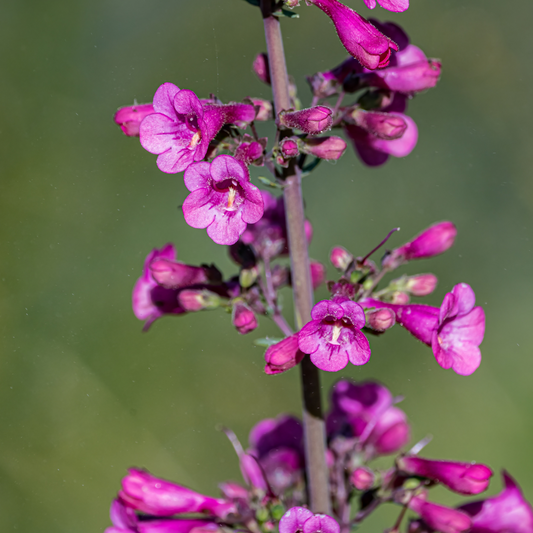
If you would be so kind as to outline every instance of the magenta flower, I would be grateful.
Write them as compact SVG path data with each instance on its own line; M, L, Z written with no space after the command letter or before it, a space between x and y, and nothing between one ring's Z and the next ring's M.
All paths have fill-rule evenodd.
M397 322L417 338L431 347L438 364L443 368L447 369L451 368L460 375L470 375L478 368L481 361L481 355L479 347L483 339L485 327L485 317L483 309L475 306L475 294L468 284L463 283L455 286L451 293L447 293L440 308L420 304L404 305L389 304L376 300L368 299L360 302L365 308L374 307L378 308L385 307L395 311Z
M207 233L215 243L225 245L235 244L248 225L259 221L263 214L263 200L259 189L251 183L247 167L241 162L230 156L224 155L219 155L210 163L204 162L191 165L187 170L184 177L186 187L192 192L186 199L183 205L184 216L187 223L194 228L207 228Z
M496 496L483 500L462 505L459 510L468 514L472 520L471 533L531 533L533 529L533 510L531 506L525 499L517 483L507 472L503 470L502 475L504 483L504 489Z
M398 408L393 406L393 399L391 394L383 385L373 382L354 383L348 380L341 380L332 388L331 399L332 407L326 418L326 427L329 438L333 438L339 435L357 438L365 448L369 456L384 455L397 452L409 441L409 427L405 413Z
M409 0L377 0L380 6L385 9L394 12L403 12L409 8ZM374 9L376 6L376 0L364 0L366 6L370 9Z
M313 363L322 370L334 372L343 369L349 361L355 365L366 364L370 357L370 349L368 341L361 331L365 324L365 316L362 306L343 297L338 297L331 301L327 300L317 303L312 310L312 320L303 327L299 333L299 346L302 352L309 354Z
M275 344L268 347L265 353L265 373L270 375L282 373L299 364L305 355L299 348L298 343L298 334L296 333Z
M302 140L299 144L300 148L303 153L309 154L322 159L331 160L338 160L344 153L347 147L346 143L342 138L334 136L330 136L328 137L309 138Z
M263 166L263 156L264 146L260 142L254 141L248 142L242 142L236 149L234 156L237 160L242 161L246 165L253 164L259 166Z
M308 0L308 2L320 8L325 14L331 18L341 41L349 53L359 61L365 68L373 69L386 67L389 63L391 51L399 49L397 44L377 30L373 25L354 11L337 0Z
M461 533L470 529L472 522L468 515L461 511L443 506L430 502L426 501L426 495L424 492L422 495L413 497L409 503L409 508L416 512L432 530L435 530L441 533Z
M159 155L157 162L158 167L161 171L169 173L176 173L184 170L195 161L200 161L205 157L209 144L223 124L223 119L220 113L205 113L201 102L193 92L188 90L181 90L176 86L170 83L165 83L156 90L153 103L155 114L149 115L142 123L140 129L140 136L141 144L147 151Z
M446 221L437 223L424 230L411 241L396 249L386 255L383 261L383 266L389 269L394 269L406 262L417 259L429 258L443 253L449 249L454 243L457 232L455 225L451 222Z
M165 83L156 90L153 103L154 113L149 115L142 122L140 128L140 137L141 145L148 151L158 155L157 164L160 170L167 173L175 173L183 171L194 162L202 160L206 155L211 141L225 123L235 124L240 127L244 127L254 119L256 113L253 105L239 104L218 105L200 101L194 92L187 90L181 90L171 83Z
M435 460L431 460L413 456L401 457L398 461L398 466L402 471L412 475L428 478L438 482L446 486L450 489L461 494L469 495L478 494L486 490L490 482L490 478L493 474L492 470L488 467L482 464Z
M406 124L406 128L401 137L393 140L386 140L375 135L356 125L344 125L344 131L353 143L355 149L362 162L368 166L379 166L385 163L388 159L389 155L396 157L404 157L410 154L416 145L418 138L418 130L414 121L408 116L402 113L391 112L387 114L398 119L398 124L401 122Z
M280 494L289 487L300 481L303 474L304 462L303 439L303 430L301 422L294 417L287 415L281 415L274 419L266 419L253 426L249 436L250 448L247 452L257 458L267 478L269 484L276 493Z
M152 103L148 104L144 104L122 107L118 109L114 116L115 123L120 126L123 132L127 136L139 136L139 132L140 124L145 117L155 112Z
M340 533L340 527L338 523L331 517L327 515L323 514L316 514L304 522L303 527L302 533Z
M333 123L332 116L332 110L324 106L315 106L315 107L294 111L282 111L279 115L279 120L280 124L289 128L293 128L298 129L308 134L318 134L330 129Z
M175 289L201 283L205 283L209 281L204 268L188 265L181 262L171 260L164 258L158 258L151 261L149 266L152 276L156 283L167 289Z
M221 499L217 499L200 494L187 488L153 476L144 470L130 469L128 475L122 481L122 489L119 493L119 498L126 506L139 511L156 516L169 516L181 513L204 513L222 518L235 511L233 504Z
M111 520L114 526L106 529L104 533L190 533L193 529L197 532L199 528L207 532L214 532L219 526L215 523L207 520L193 519L154 519L152 518L139 520L134 510L125 506L119 499L112 502L110 513Z
M175 262L176 258L176 250L172 244L168 244L161 249L154 249L147 257L144 264L143 274L137 281L134 288L132 298L133 311L136 317L140 320L146 320L144 330L146 331L154 321L165 314L182 314L186 311L179 305L177 297L179 291L175 289L170 289L162 287L154 280L150 267L154 262L162 261Z

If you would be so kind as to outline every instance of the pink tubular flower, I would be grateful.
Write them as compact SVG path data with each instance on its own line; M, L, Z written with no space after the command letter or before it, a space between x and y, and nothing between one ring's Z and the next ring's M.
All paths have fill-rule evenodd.
M122 481L122 489L119 493L119 498L127 507L156 516L169 516L181 513L206 513L223 519L230 513L235 511L232 503L202 495L184 487L153 476L144 470L130 469L128 475Z
M181 262L173 261L163 258L159 258L152 261L149 266L152 276L157 283L163 287L169 289L175 289L201 283L209 282L204 268L188 265Z
M147 257L144 264L143 274L137 281L133 291L132 300L133 310L136 317L140 320L146 320L144 330L147 330L154 321L165 314L182 314L186 312L179 304L177 298L178 290L165 288L159 285L154 279L150 268L152 263L162 261L175 262L176 258L176 250L172 244L168 244L161 249L154 249Z
M380 6L385 9L394 12L403 12L409 8L409 0L377 0ZM364 0L366 6L370 9L374 9L376 6L376 0Z
M191 165L187 170L184 177L186 187L192 192L186 199L183 205L184 216L187 223L194 228L207 228L207 233L215 243L225 245L234 244L245 230L247 223L254 223L259 221L263 214L263 201L259 189L251 183L247 167L241 162L230 156L224 155L219 155L210 163L204 162Z
M410 154L417 144L418 136L418 130L414 121L408 116L402 113L398 113L394 112L387 115L393 116L402 121L406 124L406 128L401 137L393 140L386 140L375 135L356 125L344 125L344 131L353 143L354 147L362 162L368 166L379 166L385 163L388 159L389 155L396 157L404 157Z
M317 261L311 260L310 265L311 277L313 289L315 290L321 285L325 282L326 276L326 270L325 266L321 263Z
M282 111L279 116L280 124L289 128L293 128L298 129L308 134L318 134L330 129L332 125L332 110L324 106L315 106L315 107L303 109L298 111Z
M384 455L397 452L409 441L409 428L405 413L398 408L393 406L393 399L391 393L383 386L378 383L372 382L355 383L345 379L338 382L332 389L331 398L332 407L326 418L326 427L329 438L333 438L339 435L358 438L370 455Z
M267 100L256 98L250 98L256 110L255 120L260 121L267 121L273 119L273 106L271 102Z
M451 293L447 293L440 308L420 304L404 305L389 304L368 298L360 303L366 308L374 307L378 308L385 307L395 311L397 322L417 338L431 347L438 364L443 368L447 369L451 368L460 375L470 375L478 368L481 361L481 354L479 347L483 339L485 327L485 317L483 309L475 306L475 294L468 284L463 283L455 286Z
M337 0L307 0L307 2L316 6L331 18L341 41L349 53L358 60L365 67L372 70L385 67L389 64L391 51L399 49L397 44L377 30L373 25L354 11Z
M446 486L450 489L461 494L469 495L478 494L486 490L490 482L490 478L493 474L492 470L488 467L482 464L435 460L431 460L413 456L407 456L398 459L398 466L402 471L412 475L428 478L438 482Z
M504 483L504 489L496 496L483 500L462 505L459 510L468 514L472 520L471 533L531 533L533 529L533 510L531 506L525 499L517 483L507 472L503 470L502 475Z
M318 303L312 309L312 320L303 327L299 333L299 347L305 353L310 354L311 360L316 366L322 370L334 372L343 369L349 361L355 365L361 365L367 363L370 357L370 349L368 341L361 331L365 324L365 317L364 312L360 305L342 297L337 297L333 301L325 300Z
M409 260L428 258L441 254L448 250L454 243L458 231L452 222L444 221L435 224L426 229L411 241L396 249L386 255L383 261L383 266L390 269L394 269Z
M301 422L297 419L289 415L281 415L274 419L266 419L253 426L249 436L250 448L247 452L257 458L273 490L278 494L300 481L303 474L304 462L303 439L303 430Z
M139 132L140 124L145 117L155 112L152 103L148 104L144 104L122 107L118 109L114 116L115 123L120 126L123 132L127 136L139 136Z
M140 128L140 137L141 145L148 151L158 155L157 164L160 170L167 173L175 173L183 171L195 161L200 161L206 156L210 142L225 123L229 123L244 127L254 119L256 113L253 105L239 104L218 105L200 101L194 92L187 90L181 90L171 83L165 83L157 89L153 103L154 113L149 115L142 122Z
M235 327L240 334L246 334L256 329L258 324L257 319L252 309L247 305L244 302L238 301L233 305L232 316L232 322Z
M309 138L303 140L299 143L301 151L304 153L309 154L322 159L331 160L338 160L344 153L347 146L345 141L342 138L334 136L327 137Z
M409 508L418 513L430 528L441 533L460 533L469 530L472 523L468 515L461 511L436 504L426 501L425 493L411 499L409 503Z
M407 129L407 124L404 118L398 114L387 113L375 111L366 111L361 109L357 109L350 115L356 125L373 135L379 139L392 140L401 138Z
M431 294L434 290L438 282L437 277L433 274L429 273L427 274L422 274L409 277L406 282L406 290L410 293L415 296L425 296Z
M284 339L278 343L268 347L265 353L265 373L270 375L282 373L299 364L305 355L298 347L298 333Z
M268 55L265 53L259 53L255 58L253 64L253 70L260 80L267 85L271 84L269 68Z

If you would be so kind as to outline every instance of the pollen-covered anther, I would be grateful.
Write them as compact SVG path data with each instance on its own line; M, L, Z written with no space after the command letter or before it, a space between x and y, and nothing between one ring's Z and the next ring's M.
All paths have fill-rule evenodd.
M341 345L338 341L340 335L342 330L341 326L337 324L336 323L333 327L332 332L332 337L330 341L330 344Z
M197 145L201 142L202 136L200 131L196 131L193 136L190 142L189 147L189 148L194 149L195 149Z
M227 210L233 209L233 205L235 201L236 193L236 188L230 186L229 189L228 194Z

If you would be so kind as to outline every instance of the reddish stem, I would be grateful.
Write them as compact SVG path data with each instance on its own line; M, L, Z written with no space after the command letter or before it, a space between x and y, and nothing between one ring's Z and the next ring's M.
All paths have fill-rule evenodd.
M313 512L330 514L330 504L327 466L325 460L326 442L324 421L322 416L320 379L318 370L311 362L309 357L305 357L301 364L301 375L303 402L303 414L307 477L307 483L310 507ZM311 311L313 303L313 294L304 222L305 222L300 172L293 163L284 173L284 196L291 260L296 326L298 330L311 319ZM261 0L261 9L264 25L275 109L276 113L290 108L289 84L279 20L272 15L273 0Z

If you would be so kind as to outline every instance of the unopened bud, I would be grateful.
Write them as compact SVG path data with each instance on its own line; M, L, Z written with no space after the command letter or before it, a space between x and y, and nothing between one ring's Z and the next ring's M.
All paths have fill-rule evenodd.
M400 291L394 291L388 295L388 299L391 303L399 305L405 305L409 303L410 299L409 295L407 293Z
M334 136L329 137L307 138L300 143L302 152L309 154L322 159L331 160L338 160L344 153L347 147L346 143L342 138Z
M305 354L299 350L298 343L298 333L284 339L278 343L273 345L268 348L265 354L265 373L270 374L278 374L286 371L300 363Z
M239 145L236 150L234 155L235 159L237 159L248 165L254 162L260 163L262 165L263 147L258 141L254 141L252 142L244 142Z
M208 281L204 268L188 265L178 262L170 261L166 259L159 259L150 263L150 270L155 281L160 285L166 288L175 289L200 283L204 283Z
M269 64L268 57L266 53L260 53L255 57L253 64L253 69L255 73L264 84L270 85L271 83L269 68Z
M414 276L408 278L406 284L406 290L415 296L424 296L428 295L432 293L436 287L438 281L436 276L430 273L426 274L422 274Z
M324 265L320 262L311 260L310 265L311 276L313 289L316 290L320 285L324 283L326 275L326 269Z
M281 140L279 144L280 151L285 158L291 158L295 157L299 155L298 138L288 137Z
M393 140L402 137L407 127L406 121L399 115L389 113L374 111L365 111L361 109L355 109L350 116L356 125L380 139L387 140Z
M351 476L351 480L356 489L363 491L370 489L373 485L375 477L373 471L366 467L359 467L353 472Z
M345 248L339 246L332 249L330 256L330 260L334 267L344 272L345 272L354 259L353 255L348 252Z
M123 132L127 136L139 136L139 129L141 121L147 116L154 113L153 105L151 104L145 104L122 107L118 109L114 116L115 123L120 126Z
M371 329L375 331L382 332L387 330L391 328L395 324L396 320L395 314L393 310L386 308L379 308L381 309L371 310L366 312L366 326Z
M233 306L232 315L232 322L235 327L240 334L245 334L250 332L257 328L257 319L254 313L250 307L241 301L237 301Z
M221 301L218 295L208 290L202 290L184 289L179 293L178 298L180 305L187 311L191 312L209 309L213 309L219 307Z
M316 106L314 107L305 109L298 111L282 111L279 115L280 124L285 127L298 129L309 134L319 134L331 128L332 124L332 111L328 107L322 106Z
M256 281L258 277L259 273L258 266L253 267L248 269L242 269L239 274L239 282L240 286L244 288L248 288L252 286Z
M285 0L285 6L289 8L299 7L300 3L300 0Z
M267 121L273 119L273 106L271 102L267 100L256 98L251 98L251 100L256 109L256 113L255 120L258 121Z

